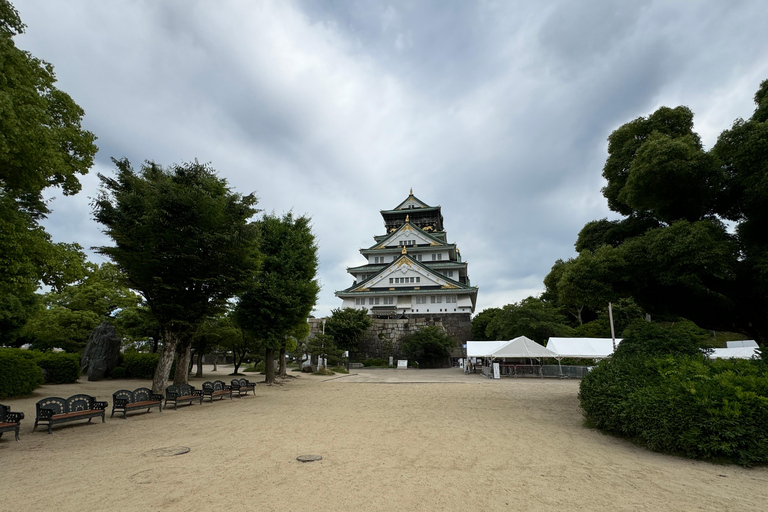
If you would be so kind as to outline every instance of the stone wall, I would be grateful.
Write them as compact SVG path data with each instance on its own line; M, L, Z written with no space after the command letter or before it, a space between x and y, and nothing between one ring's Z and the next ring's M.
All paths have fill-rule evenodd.
M471 336L471 317L469 313L449 314L437 314L422 314L414 315L406 319L373 319L373 325L366 333L360 343L360 349L350 354L352 360L362 360L368 358L377 358L388 359L391 355L396 359L402 356L400 349L400 340L405 336L412 333L421 328L434 325L440 327L450 336L456 340L456 344L450 356L456 358L463 357L464 350L462 346Z

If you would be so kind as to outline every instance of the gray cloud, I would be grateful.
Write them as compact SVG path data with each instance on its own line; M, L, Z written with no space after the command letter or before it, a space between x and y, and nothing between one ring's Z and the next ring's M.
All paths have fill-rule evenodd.
M505 304L542 291L542 280L556 259L572 257L576 234L587 221L611 215L600 193L607 135L623 123L666 105L688 104L696 114L696 126L708 146L736 118L752 114L752 97L760 81L768 77L768 39L764 34L761 2L543 2L313 2L168 1L146 2L75 0L62 4L36 0L14 2L29 28L16 44L55 65L59 83L86 111L85 125L99 137L97 162L80 195L56 198L47 226L57 241L76 241L87 247L108 243L90 217L88 198L99 188L94 172L111 173L110 157L128 157L137 167L146 158L164 165L195 159L211 163L240 193L256 192L264 210L312 215L320 249L321 315L340 305L332 292L347 287L351 279L344 268L361 264L358 248L372 245L372 236L384 232L379 210L395 207L411 189L425 202L442 205L448 234L470 263L471 282L479 286L478 309Z

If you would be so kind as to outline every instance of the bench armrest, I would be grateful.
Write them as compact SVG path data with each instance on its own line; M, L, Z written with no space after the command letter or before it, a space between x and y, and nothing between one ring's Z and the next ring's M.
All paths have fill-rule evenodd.
M108 406L108 402L104 401L94 401L93 404L93 409L96 410L103 410L107 408Z
M10 423L19 423L21 419L25 418L24 417L24 413L22 412L12 412L8 411L10 412L6 412L6 420Z
M163 399L163 398L162 394L151 394L150 396L150 400L155 401L162 401Z
M54 409L46 408L39 408L38 411L38 418L43 420L47 420L52 418L52 417L55 413Z
M122 408L127 406L130 402L127 398L115 398L113 401L113 408Z
M200 396L204 395L204 391L202 390L193 390L191 391L192 395L196 396Z

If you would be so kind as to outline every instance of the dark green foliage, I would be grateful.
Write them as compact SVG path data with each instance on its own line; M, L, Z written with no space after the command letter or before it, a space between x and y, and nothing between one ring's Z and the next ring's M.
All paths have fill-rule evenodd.
M12 349L0 349L0 398L23 396L31 394L37 387L43 383L43 374L41 368L35 363L34 358L26 357L19 354L24 351Z
M701 353L699 348L709 335L708 332L698 327L692 322L685 320L666 325L657 323L652 323L641 320L637 320L628 326L623 335L623 340L614 353L613 359L637 356L662 356L668 354L694 356Z
M488 326L497 314L501 313L501 308L488 308L477 314L472 320L471 330L472 336L472 340L481 341L492 340L488 336L487 330Z
M124 369L124 377L116 377L113 370L111 376L114 378L125 378L148 379L152 379L159 359L160 355L156 353L149 353L127 352L122 354L119 366Z
M353 351L357 350L359 341L367 329L371 326L372 322L366 309L342 308L337 308L332 310L332 316L326 320L326 333L333 336L336 347L344 351L348 350Z
M500 312L496 313L486 327L486 340L510 340L520 336L525 336L544 345L550 337L568 337L573 335L573 329L567 325L567 319L558 305L533 297L529 297L518 303L505 305Z
M368 358L363 361L363 365L366 367L371 367L388 366L388 362L383 359L377 358Z
M638 441L651 449L698 458L734 462L745 466L768 462L768 379L765 365L760 361L726 360L709 361L700 356L667 356L661 357L628 356L602 362L582 380L579 396L586 418L600 429Z
M35 361L39 367L44 371L45 383L53 384L76 383L81 375L80 360L80 356L77 354L46 352L40 355Z
M126 370L123 366L119 366L114 368L113 368L110 373L110 377L113 379L122 379L126 378Z
M411 361L418 361L420 367L440 367L446 365L448 357L452 348L456 347L456 341L437 326L429 326L420 329L402 339L400 347L404 355Z

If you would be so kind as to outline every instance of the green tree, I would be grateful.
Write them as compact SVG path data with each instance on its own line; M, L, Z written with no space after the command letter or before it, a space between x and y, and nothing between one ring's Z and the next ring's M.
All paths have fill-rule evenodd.
M563 314L558 306L554 304L535 297L529 297L517 303L505 305L501 310L489 323L486 329L486 334L490 340L509 340L521 336L525 336L540 343L545 344L549 337L567 337L572 335L573 331L567 324L567 319Z
M317 358L322 358L323 361L327 361L328 356L340 357L342 350L337 345L332 335L328 334L319 333L307 339L306 345L306 349L313 360ZM318 371L322 368L318 367Z
M440 367L447 364L451 349L456 347L456 341L440 328L436 326L428 326L417 330L413 333L406 336L401 340L400 348L404 355L410 360L418 362L420 367Z
M488 326L499 313L501 313L501 308L487 308L475 316L472 320L471 331L473 340L482 341L490 340L487 331Z
M36 302L34 293L40 283L59 286L83 276L80 246L54 243L39 223L50 211L42 195L43 190L52 187L60 187L65 195L76 194L80 189L78 175L86 174L92 165L97 149L94 135L80 127L84 112L68 95L55 87L56 79L51 65L16 47L13 38L24 31L24 26L15 8L6 0L0 0L0 343L14 343L18 332L35 309Z
M335 345L342 351L357 351L360 341L365 333L371 326L372 322L367 309L343 308L336 308L331 311L331 316L326 320L325 327L325 332L333 337Z
M148 308L161 326L163 349L153 381L153 392L163 392L178 344L182 344L181 359L177 362L174 383L182 384L187 381L192 335L200 322L222 310L229 299L241 292L252 277L257 265L256 226L248 221L256 212L256 196L236 194L209 166L195 162L166 168L148 161L138 172L124 159L116 162L117 170L115 178L100 175L102 190L93 204L95 219L102 224L115 245L98 247L99 252L110 257L126 276L127 284L142 295Z
M280 360L284 358L289 337L299 324L305 323L316 302L320 287L315 277L317 270L317 247L308 216L295 217L289 212L281 217L266 214L258 223L260 235L260 250L263 259L261 269L254 277L248 290L239 297L235 312L236 321L243 330L263 343L265 352L266 370L265 382L272 384L275 380L274 364L275 352L279 351Z
M626 217L615 221L602 220L588 223L580 233L576 246L581 256L601 250L617 264L605 277L604 284L620 297L631 297L638 306L655 316L685 317L710 330L743 332L765 346L768 341L768 229L768 101L768 81L764 81L755 96L756 110L749 121L738 119L731 129L723 132L712 150L705 152L693 127L693 114L685 107L661 108L647 118L639 118L618 128L609 138L608 157L602 174L608 182L603 191L610 208ZM729 228L724 221L730 221L735 229Z
M68 352L78 352L83 349L92 331L102 322L108 319L118 310L137 306L140 299L137 295L125 286L116 266L105 262L102 266L89 265L90 271L85 278L58 291L49 292L41 297L40 306L24 328L23 333L25 340L31 342L34 349L49 350L57 346Z

